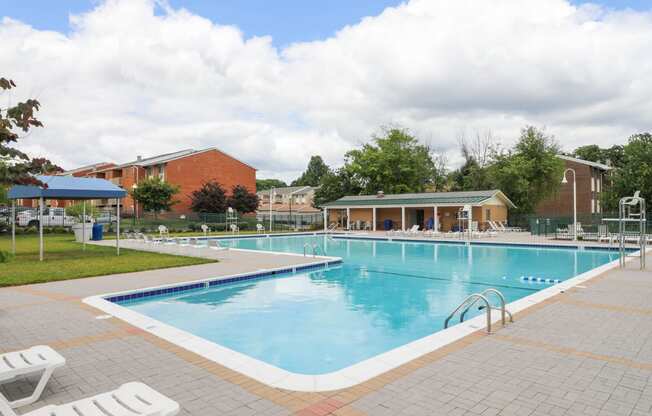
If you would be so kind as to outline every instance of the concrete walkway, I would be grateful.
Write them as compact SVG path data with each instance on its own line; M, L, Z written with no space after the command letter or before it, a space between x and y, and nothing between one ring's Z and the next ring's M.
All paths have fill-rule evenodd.
M81 303L81 297L113 290L141 287L244 270L269 267L276 261L302 261L302 256L268 256L268 263L250 264L243 258L224 263L0 289L0 351L8 351L47 343L67 357L67 366L56 373L39 404L19 410L23 412L50 403L60 403L112 389L127 381L141 380L181 403L182 415L349 415L573 415L652 415L652 302L652 272L636 270L632 264L627 269L610 271L574 289L560 294L517 315L516 322L490 335L480 332L350 389L323 393L297 393L271 388L172 345L115 319L96 319L100 312ZM1 391L13 399L28 392L35 380L21 380L4 386Z

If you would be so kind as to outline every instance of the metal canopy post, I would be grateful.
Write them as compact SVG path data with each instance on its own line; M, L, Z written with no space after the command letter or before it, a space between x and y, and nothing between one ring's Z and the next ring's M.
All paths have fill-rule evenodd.
M117 218L116 237L116 250L118 257L120 254L120 198L116 198L117 204L117 210L116 214Z
M84 199L83 204L82 223L82 233L83 249L85 252L86 246L86 237L85 233L86 215L86 202Z
M12 222L11 220L12 228L12 254L16 255L16 250L15 229L16 213L15 204L15 200L12 199L12 206L11 210Z
M44 198L40 196L39 201L39 260L43 262L44 254L43 230L43 212Z

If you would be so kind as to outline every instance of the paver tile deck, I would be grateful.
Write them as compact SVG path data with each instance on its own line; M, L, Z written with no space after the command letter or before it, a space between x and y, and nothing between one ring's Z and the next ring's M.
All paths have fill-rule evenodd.
M652 297L652 271L638 271L632 263L624 270L613 270L517 314L515 322L489 336L480 331L362 384L344 390L316 393L300 393L272 388L196 355L116 319L95 319L102 313L82 303L81 297L113 291L138 288L305 262L305 257L248 253L251 257L234 253L222 263L0 289L0 352L21 349L37 344L49 344L67 358L67 366L56 372L38 404L19 409L22 413L46 404L66 402L114 388L127 381L143 381L180 403L183 415L327 415L350 416L377 415L582 415L652 415L652 305L646 301ZM11 399L27 394L35 383L35 379L23 379L1 386L0 391Z

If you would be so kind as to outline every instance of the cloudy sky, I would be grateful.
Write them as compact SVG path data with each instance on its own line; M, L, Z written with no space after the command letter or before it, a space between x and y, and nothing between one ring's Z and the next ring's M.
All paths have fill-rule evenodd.
M341 165L343 152L368 140L382 125L397 124L410 128L417 136L448 155L452 165L458 160L456 136L489 130L509 145L526 123L546 127L568 151L581 144L609 145L622 142L631 134L652 129L652 11L647 0L610 0L595 4L557 0L413 0L404 2L385 0L331 1L328 8L317 2L242 0L225 0L220 2L127 0L50 2L25 0L16 6L1 2L0 38L3 43L0 75L14 79L20 88L0 98L0 108L29 96L39 99L43 106L39 116L46 125L21 141L20 148L35 156L46 156L67 168L100 161L121 161L180 149L216 146L259 168L259 177L294 178L303 170L311 154L321 154L330 165Z

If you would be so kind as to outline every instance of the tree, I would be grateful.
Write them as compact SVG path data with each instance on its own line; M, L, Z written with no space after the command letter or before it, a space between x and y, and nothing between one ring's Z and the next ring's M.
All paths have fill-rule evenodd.
M312 156L308 164L306 171L297 179L291 183L291 186L318 186L321 182L322 178L331 171L327 165L326 165L321 157L322 156Z
M504 192L517 206L514 212L528 214L533 212L538 203L552 195L558 191L563 173L564 165L563 161L557 157L559 147L553 137L546 135L544 131L531 126L522 129L520 137L512 150L498 154L494 163L489 167L490 183Z
M597 145L587 145L576 148L572 154L572 156L585 160L609 165L613 167L623 167L624 147L621 145L614 145L609 148L601 148Z
M257 179L256 182L256 188L257 192L270 189L273 188L281 188L289 186L283 181L276 179Z
M332 172L330 172L323 177L319 188L315 193L313 200L313 207L320 207L325 203L333 201L347 195L357 195L362 192L362 188L360 184L356 182L351 173L344 167Z
M8 202L7 193L7 189L4 187L0 185L0 204L7 204Z
M131 195L136 201L142 205L143 210L153 212L156 216L158 212L170 210L171 206L178 202L172 199L175 194L179 191L178 187L165 182L157 177L152 177L139 182L138 186L131 191Z
M66 215L74 217L80 221L82 221L83 217L84 207L82 202L78 202L74 204L65 208L65 213ZM89 217L96 218L99 216L100 212L98 208L94 205L87 203L85 209L86 214L87 218Z
M640 191L642 197L649 201L652 199L652 134L648 133L634 134L628 139L628 143L623 147L622 162L622 166L614 171L612 178L612 189L605 194L605 209L614 211L618 209L618 201L621 197L633 195L635 191Z
M32 127L43 127L43 124L34 116L40 107L40 103L33 99L29 99L24 102L19 102L15 105L4 109L0 108L0 185L27 184L45 186L32 175L61 171L63 170L46 159L32 159L26 154L8 145L18 142L20 137L16 130L28 133ZM16 87L13 80L0 77L0 89L6 91Z
M237 211L241 213L245 213L254 212L258 209L259 201L260 203L259 197L255 193L251 193L245 186L237 185L233 187L231 195L228 199L228 205Z
M221 213L226 211L227 206L227 198L226 193L222 186L217 181L212 181L210 182L205 182L200 189L193 191L190 197L191 201L191 210L200 213Z
M350 181L359 185L363 193L372 194L381 191L389 193L423 192L432 186L437 174L430 147L422 144L406 130L397 128L385 129L383 136L374 136L372 142L364 145L360 149L352 150L346 153L344 169L352 176Z

